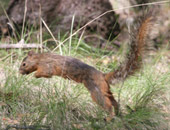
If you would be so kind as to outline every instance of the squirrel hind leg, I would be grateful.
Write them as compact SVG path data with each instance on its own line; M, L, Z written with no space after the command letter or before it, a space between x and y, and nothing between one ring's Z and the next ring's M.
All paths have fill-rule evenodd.
M109 85L105 82L104 84L103 82L101 83L98 85L97 85L94 83L88 83L88 87L85 85L87 87L91 94L91 96L94 102L95 102L99 105L106 111L110 114L109 115L108 119L105 120L109 121L108 120L113 118L116 115L118 115L118 109L119 109L117 101L115 100L110 90ZM113 106L115 111L114 113L113 111ZM93 82L92 80L91 82Z
M94 102L95 102L102 107L105 111L109 113L109 116L105 118L106 121L110 121L115 117L113 116L118 115L119 111L118 103L117 102L112 95L109 95L112 93L107 93L105 96L105 94L101 92L101 94L98 93L94 91L92 91L91 94L91 96ZM113 110L113 106L114 108L114 113Z

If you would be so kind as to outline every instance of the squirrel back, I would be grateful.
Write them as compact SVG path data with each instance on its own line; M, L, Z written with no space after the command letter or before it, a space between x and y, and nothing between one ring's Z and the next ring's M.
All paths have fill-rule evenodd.
M138 24L136 24L131 28L130 37L130 42L129 51L127 55L126 56L124 63L120 63L122 64L115 70L104 75L107 82L114 84L116 80L120 81L125 79L129 76L132 75L141 68L143 59L146 53L145 49L146 50L149 44L149 34L151 30L151 26L153 26L154 22L153 12L146 12L148 13L138 19L135 20L138 20Z

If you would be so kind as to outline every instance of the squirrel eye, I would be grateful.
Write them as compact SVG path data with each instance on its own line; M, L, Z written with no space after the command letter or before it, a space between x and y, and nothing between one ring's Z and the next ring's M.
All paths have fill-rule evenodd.
M24 66L27 64L23 63L23 67Z

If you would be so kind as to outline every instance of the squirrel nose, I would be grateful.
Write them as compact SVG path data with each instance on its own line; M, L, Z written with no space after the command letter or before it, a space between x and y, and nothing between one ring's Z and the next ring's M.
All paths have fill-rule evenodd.
M19 73L21 74L25 74L23 70L19 69Z

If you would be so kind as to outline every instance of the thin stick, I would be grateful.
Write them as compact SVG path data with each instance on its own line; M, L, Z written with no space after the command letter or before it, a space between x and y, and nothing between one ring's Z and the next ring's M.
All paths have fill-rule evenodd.
M24 39L24 35L23 37L24 34L24 29L25 31L24 27L25 29L25 23L27 11L27 0L25 1L25 5L24 16L23 22L22 31L21 38Z
M67 38L56 47L53 51L54 51L59 47L73 36L75 35L84 28L96 20L108 13L113 12L118 10L122 10L132 8L143 6L150 5L156 5L160 4L169 3L170 1L158 1L160 2L156 2L141 4L136 5L125 7L124 7L117 9L107 11L93 19L93 20L90 21L75 32Z
M41 20L50 34L56 43L57 45L58 43L60 44L56 47L59 47L60 53L62 56L62 52L61 45L62 45L60 41L56 40L56 39L47 25L43 19L41 17Z
M29 44L0 44L0 48L3 49L11 49L16 48L18 49L23 48L21 49L26 48L24 49L33 48L41 48L42 47L41 44L31 43ZM43 48L44 48L44 47L43 46Z

